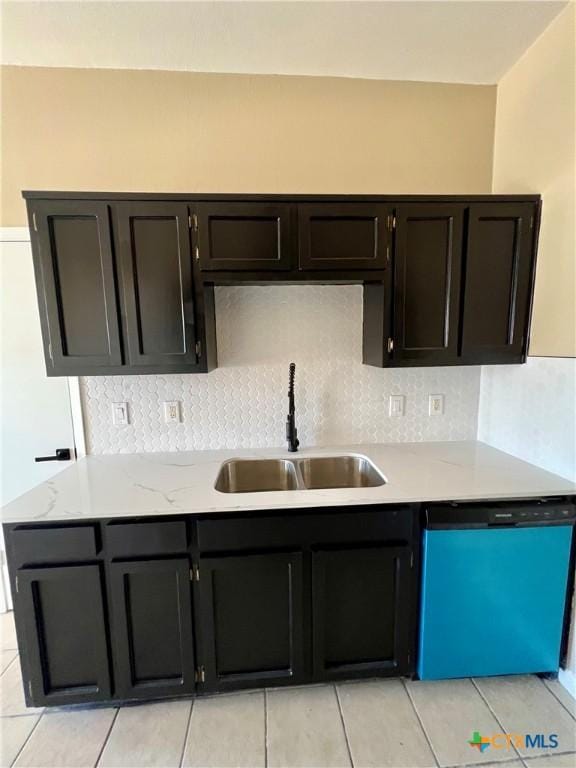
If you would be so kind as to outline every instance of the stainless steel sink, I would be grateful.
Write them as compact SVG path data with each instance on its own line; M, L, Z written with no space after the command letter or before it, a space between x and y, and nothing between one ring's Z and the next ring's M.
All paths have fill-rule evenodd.
M221 466L214 488L222 493L242 493L253 492L376 487L384 484L387 480L370 460L361 455L341 455L335 456L312 457L292 460L284 459L233 459L226 462Z
M265 460L249 459L233 459L224 463L219 472L215 486L216 490L226 493L237 493L271 491L281 491L294 490L298 488L298 482L295 467L291 461L276 459Z
M299 468L305 487L309 489L349 488L374 487L381 486L386 482L383 476L370 460L365 457L357 455L349 455L347 456L323 457L300 459L298 462Z

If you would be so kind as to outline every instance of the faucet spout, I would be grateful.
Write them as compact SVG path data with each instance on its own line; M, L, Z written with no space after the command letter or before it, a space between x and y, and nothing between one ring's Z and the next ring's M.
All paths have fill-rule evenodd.
M297 437L297 430L295 422L294 382L295 374L295 364L291 363L289 367L289 389L288 391L289 407L286 425L286 437L288 444L288 452L297 452L299 445L299 441Z

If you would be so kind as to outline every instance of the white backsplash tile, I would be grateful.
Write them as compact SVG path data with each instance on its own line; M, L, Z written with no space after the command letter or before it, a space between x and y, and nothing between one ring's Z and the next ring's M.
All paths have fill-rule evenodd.
M298 286L241 286L215 288L219 368L209 374L87 377L80 380L89 454L247 447L271 447L284 445L289 361L296 363L296 406L299 437L303 446L367 442L393 442L476 439L480 377L480 367L409 368L384 370L362 365L362 286L306 285ZM162 401L182 401L182 423L166 425L163 418ZM111 402L129 403L130 425L116 428L111 422ZM393 394L405 394L405 417L390 417L388 398ZM428 417L428 395L444 393L444 415Z
M529 357L526 364L521 366L484 366L482 370L478 433L478 439L571 480L576 481L576 358L565 358Z

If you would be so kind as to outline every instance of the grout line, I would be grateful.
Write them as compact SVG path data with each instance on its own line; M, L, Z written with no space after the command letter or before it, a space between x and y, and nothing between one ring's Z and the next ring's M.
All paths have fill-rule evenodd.
M506 727L490 704L488 700L485 696L476 682L475 678L470 678L470 679L474 687L480 696L495 719L502 730L502 733L509 733ZM518 756L523 761L523 757L519 751L515 744L512 744L514 751Z
M428 744L437 766L440 767L440 762L438 757L435 751L431 740L428 735L422 719L419 713L415 703L411 695L405 678L401 678L402 684L411 704L419 724L423 733Z
M538 678L547 691L551 693L552 695L558 702L569 714L573 719L576 719L576 700L575 702L573 711L570 710L565 704L556 694L553 688L549 687L547 683L542 678Z
M178 764L180 768L183 764L186 753L186 750L188 742L191 724L192 714L195 702L195 698L192 698L190 704L191 704L190 709L188 716L185 730L182 750L180 760Z
M110 726L104 739L104 741L93 766L97 766L101 758L110 736L121 708L122 707L118 707L112 719Z
M195 702L195 698L192 698L191 704L184 741L181 757L179 764L179 768L181 768L184 762L190 737L191 725L192 715Z
M19 658L19 654L17 650L16 652L16 656L10 661L6 667L2 672L0 675L0 677L3 677Z
M44 713L40 713L39 717L22 745L18 751L14 759L11 764L12 767L16 762L35 731L42 718Z
M354 763L351 749L346 727L346 725L342 707L337 684L334 684L333 686L335 693L339 711L347 747L350 762L350 766L354 767Z
M264 748L265 768L268 768L268 733L267 718L268 720L267 711L267 691L265 688L263 692L264 696Z

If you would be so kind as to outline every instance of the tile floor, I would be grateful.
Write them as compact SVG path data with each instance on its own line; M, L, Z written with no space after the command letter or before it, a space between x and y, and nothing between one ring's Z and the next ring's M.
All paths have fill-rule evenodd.
M1 617L2 640L0 689L1 711L1 767L60 768L173 766L216 768L269 766L273 768L375 767L426 768L482 764L484 768L576 768L576 704L557 682L546 682L531 676L417 683L398 679L240 693L191 701L184 700L111 708L41 711L24 708L12 615L4 613ZM467 744L475 730L488 735L495 732L558 733L559 749L510 751L489 749L482 754Z

